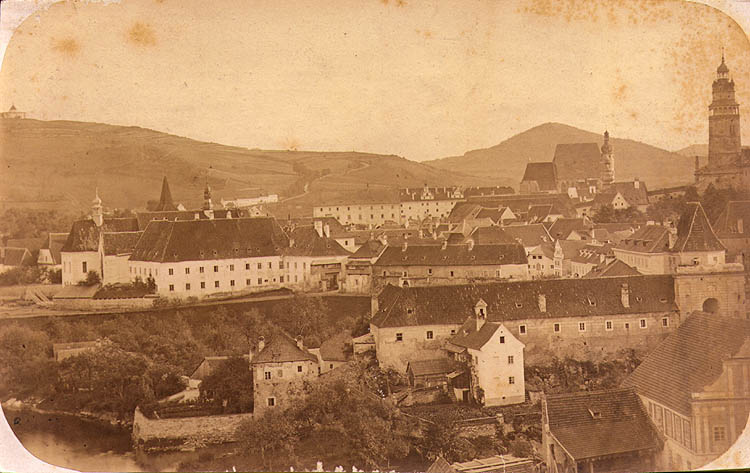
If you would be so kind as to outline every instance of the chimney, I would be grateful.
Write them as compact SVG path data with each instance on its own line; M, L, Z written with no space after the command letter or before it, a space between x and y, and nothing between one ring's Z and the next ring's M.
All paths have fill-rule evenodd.
M668 241L669 249L672 249L676 243L677 237L677 230L674 226L670 226L668 229Z
M199 220L200 218L200 214L196 212L194 215L194 220Z
M304 341L302 336L300 335L298 335L295 339L297 346L300 350L304 350Z
M468 239L466 243L467 243L468 251L472 251L474 247L474 240L472 239Z
M544 294L539 294L538 297L538 303L539 311L543 313L545 313L547 308L546 303L546 295Z
M326 223L323 228L323 232L324 232L326 238L330 238L330 225L327 223Z
M314 222L314 227L319 237L322 237L323 235L323 225L322 221L318 220Z
M265 346L265 340L263 336L260 336L257 343L257 353L258 353L262 352Z
M640 185L639 179L636 177L634 180L633 185L635 189L639 189L639 185Z
M621 287L621 300L623 307L628 308L630 307L629 288L627 283L623 283Z
M389 245L388 244L388 239L387 234L383 233L380 238L381 243L385 246Z
M295 244L295 240L293 238L289 238L289 247L292 248L293 248Z
M419 231L418 236L419 234L419 239L423 239L424 237L424 233L422 228L420 228Z
M446 250L447 248L447 242L448 244L447 240L443 240L441 247L441 250Z
M402 250L403 252L407 251L408 246L408 242L406 241L404 241L402 245Z
M743 218L738 218L737 221L737 232L741 234L744 234L744 225Z

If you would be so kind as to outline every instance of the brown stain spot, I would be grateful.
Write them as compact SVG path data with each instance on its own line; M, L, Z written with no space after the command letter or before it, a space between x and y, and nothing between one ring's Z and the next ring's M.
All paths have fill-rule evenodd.
M128 31L127 35L130 42L140 46L144 46L147 47L156 45L156 34L152 27L148 24L136 21Z
M298 151L301 145L300 144L296 138L291 137L286 139L285 139L282 145L283 149L285 149L289 151Z
M427 30L423 32L423 34L424 38L428 39L432 38L433 35L431 31Z
M78 54L81 48L80 45L75 38L69 37L67 38L60 38L53 40L52 49L58 53L64 56L72 57Z

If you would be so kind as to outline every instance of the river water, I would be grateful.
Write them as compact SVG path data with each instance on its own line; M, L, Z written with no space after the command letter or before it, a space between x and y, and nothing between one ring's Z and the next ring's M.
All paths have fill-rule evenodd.
M42 414L27 409L13 410L3 406L3 410L10 426L24 447L37 458L54 465L84 471L98 471L102 472L117 471L175 471L181 462L195 460L201 454L220 454L228 449L221 446L204 448L197 452L174 452L154 454L133 451L129 430L94 421L85 420L72 415Z

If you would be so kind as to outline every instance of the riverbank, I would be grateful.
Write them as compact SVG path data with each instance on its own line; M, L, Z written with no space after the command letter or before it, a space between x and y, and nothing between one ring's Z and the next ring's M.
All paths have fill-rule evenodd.
M83 421L101 423L99 424L125 429L132 432L132 420L130 421L117 419L113 414L95 413L87 411L70 411L59 409L39 407L45 400L32 399L22 400L12 397L6 400L1 401L3 411L9 410L18 411L27 411L42 415L61 416L69 416L76 417Z

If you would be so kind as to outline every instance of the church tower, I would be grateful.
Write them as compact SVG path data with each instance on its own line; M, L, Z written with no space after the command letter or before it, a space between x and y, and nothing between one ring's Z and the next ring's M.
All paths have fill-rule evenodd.
M97 189L95 198L92 203L92 219L98 228L103 225L103 212L102 201L98 194L98 187Z
M739 104L735 101L735 85L733 80L729 78L729 71L722 52L722 61L717 70L717 76L712 85L712 101L709 107L709 166L714 168L734 164L741 153L740 126Z
M208 181L206 181L206 183L204 191L204 199L203 210L212 210L213 206L211 196L211 189L208 183Z
M604 141L601 150L601 178L602 186L606 188L613 183L615 179L614 156L613 148L609 141L609 135L608 131L604 131Z

